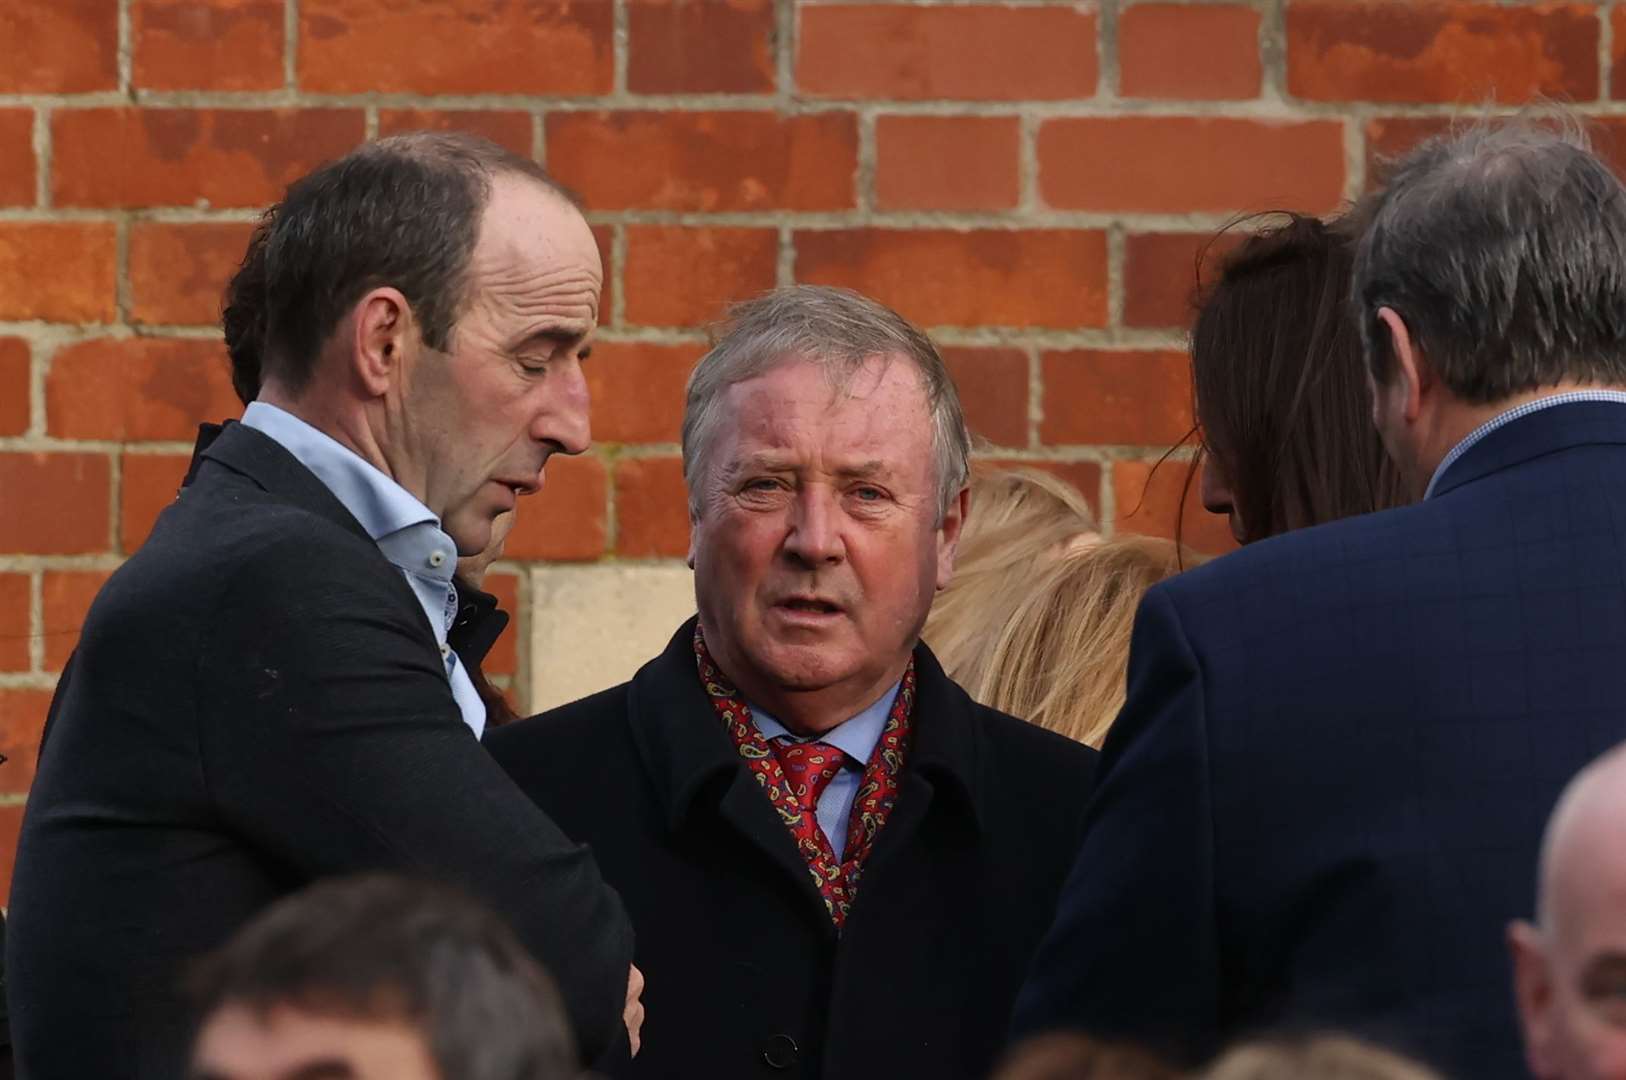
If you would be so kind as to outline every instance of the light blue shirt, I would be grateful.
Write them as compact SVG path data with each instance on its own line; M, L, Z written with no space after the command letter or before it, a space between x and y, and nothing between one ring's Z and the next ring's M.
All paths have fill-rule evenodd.
M247 406L241 422L276 441L321 481L373 539L387 559L402 573L422 608L435 637L454 698L464 721L479 739L486 723L486 709L465 668L448 643L448 633L457 605L453 579L457 556L455 543L440 527L439 519L410 492L354 452L301 419L273 405L256 401Z
M792 742L823 742L842 751L847 759L842 768L821 794L816 807L816 818L831 847L838 863L843 859L852 807L870 757L883 732L900 684L895 684L880 699L856 715L822 735L802 736L792 733L773 717L754 705L749 707L758 730L770 744L783 738Z
M1424 494L1425 500L1433 495L1435 489L1449 468L1477 443L1496 430L1533 413L1564 404L1583 402L1610 402L1626 404L1626 392L1606 390L1580 390L1553 395L1522 404L1499 414L1474 429L1447 454L1435 471Z

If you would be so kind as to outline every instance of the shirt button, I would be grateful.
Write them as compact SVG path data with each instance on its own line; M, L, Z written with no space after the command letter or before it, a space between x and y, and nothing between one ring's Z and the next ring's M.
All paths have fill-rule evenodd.
M439 568L446 562L446 553L442 551L436 550L429 555L428 564L434 568Z
M440 653L443 659L449 658L451 650L449 644L440 644Z

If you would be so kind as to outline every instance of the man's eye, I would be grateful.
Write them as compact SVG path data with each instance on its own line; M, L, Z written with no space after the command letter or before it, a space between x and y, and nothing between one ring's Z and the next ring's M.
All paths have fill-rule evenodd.
M853 494L861 501L870 502L880 501L885 498L885 493L878 488L867 486L861 486L853 490Z
M593 355L593 350L591 346L582 348L577 357L579 363L586 362Z

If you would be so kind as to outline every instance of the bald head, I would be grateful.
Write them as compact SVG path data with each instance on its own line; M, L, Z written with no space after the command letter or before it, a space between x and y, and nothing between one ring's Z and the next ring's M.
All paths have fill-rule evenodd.
M1518 1003L1529 1065L1537 1080L1626 1080L1626 834L1626 747L1626 743L1604 754L1579 773L1562 793L1548 824L1540 859L1537 926L1517 921L1509 929Z
M1547 936L1558 938L1574 935L1580 928L1578 923L1594 912L1614 911L1626 924L1626 846L1621 828L1626 821L1626 744L1621 744L1587 766L1568 784L1551 815L1543 841L1540 864L1537 922Z

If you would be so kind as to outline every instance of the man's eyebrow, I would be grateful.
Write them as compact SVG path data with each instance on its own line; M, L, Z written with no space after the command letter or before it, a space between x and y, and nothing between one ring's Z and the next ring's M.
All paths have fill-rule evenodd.
M591 324L572 321L542 326L531 330L521 337L514 347L517 351L531 345L545 342L557 345L568 345L573 344L589 336L592 331Z
M886 463L878 459L873 459L865 462L840 466L836 471L838 476L858 478L871 478L887 474L890 470Z
M358 1075L348 1061L336 1059L320 1059L302 1064L297 1068L283 1074L280 1080L353 1080Z

